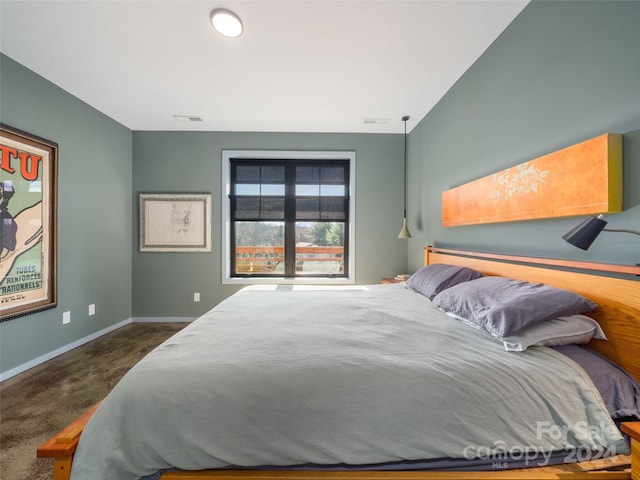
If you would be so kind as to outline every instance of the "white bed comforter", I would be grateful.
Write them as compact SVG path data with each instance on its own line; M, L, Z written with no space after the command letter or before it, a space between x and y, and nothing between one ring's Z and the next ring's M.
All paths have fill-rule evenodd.
M534 348L522 353L506 352L499 341L443 314L422 296L399 285L373 286L335 290L296 290L291 287L247 288L232 296L151 352L120 381L85 427L74 461L71 480L133 480L165 468L198 469L237 466L316 464L365 464L446 457L460 458L526 450L598 449L615 453L628 453L627 445L611 421L594 386L577 365L549 348Z

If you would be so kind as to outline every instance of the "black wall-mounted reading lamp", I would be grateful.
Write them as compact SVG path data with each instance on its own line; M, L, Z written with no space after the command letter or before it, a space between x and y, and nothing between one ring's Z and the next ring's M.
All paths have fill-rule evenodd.
M584 250L588 249L596 238L602 231L613 232L620 232L640 235L640 231L625 229L606 229L607 221L605 221L603 215L598 215L598 217L591 216L587 218L575 227L562 236L564 240L573 245Z

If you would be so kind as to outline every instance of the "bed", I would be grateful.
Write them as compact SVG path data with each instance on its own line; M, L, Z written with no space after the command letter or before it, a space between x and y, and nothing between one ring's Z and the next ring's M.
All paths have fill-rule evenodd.
M103 402L40 447L38 456L55 458L54 479L96 478L229 479L354 479L407 480L446 478L640 478L640 422L622 422L622 432L631 438L630 448L613 421L608 406L583 368L555 347L533 346L522 352L506 351L506 343L441 306L458 297L452 291L487 282L518 279L574 292L581 298L599 305L587 314L598 322L607 340L592 340L589 346L627 371L630 378L640 379L640 284L633 276L640 268L476 253L425 247L425 266L465 267L480 275L457 285L445 285L431 300L402 284L353 287L331 291L328 305L326 290L285 287L252 287L234 295L159 347L130 371ZM469 471L469 466L449 460L485 460L484 471ZM317 317L296 314L296 305L321 311ZM524 465L513 461L525 458L524 444L538 456ZM267 323L254 315L258 304L260 316L274 310L280 314ZM550 466L551 451L571 464ZM224 437L223 442L209 446L209 436ZM343 316L342 301L349 307L349 319ZM206 381L198 380L194 372L205 371ZM544 396L530 385L545 385ZM502 414L515 406L517 416ZM168 366L161 372L155 368L159 362ZM611 270L627 278L609 277ZM434 373L424 376L425 363Z

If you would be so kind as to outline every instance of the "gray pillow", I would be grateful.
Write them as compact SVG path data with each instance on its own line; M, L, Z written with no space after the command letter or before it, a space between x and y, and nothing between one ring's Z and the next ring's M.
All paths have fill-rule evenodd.
M640 420L640 384L619 366L590 348L576 345L552 347L570 358L581 366L587 373L600 393L613 419L619 419Z
M597 304L575 293L538 283L532 283L496 276L488 276L459 284L440 292L431 300L435 305L445 311L460 317L499 338L510 336L529 326L549 319L583 313L597 308Z
M467 267L464 267L435 263L422 268L412 275L407 281L407 287L431 300L440 292L457 284L482 277L481 273Z
M591 318L584 315L573 315L551 319L537 323L523 329L518 333L514 335L502 338L503 345L507 351L523 351L532 346L556 346L574 344L587 344L594 338L602 340L606 340L606 336L598 323Z

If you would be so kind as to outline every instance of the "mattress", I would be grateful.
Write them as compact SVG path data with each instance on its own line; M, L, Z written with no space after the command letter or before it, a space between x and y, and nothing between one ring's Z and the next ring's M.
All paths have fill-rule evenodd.
M539 458L572 451L574 456L628 454L628 445L612 421L597 390L583 370L565 356L547 347L534 347L522 352L507 352L497 339L444 314L423 296L398 284L326 289L301 289L290 286L247 287L224 301L150 353L127 374L110 393L84 429L74 461L71 480L102 479L138 479L172 467L193 471L206 468L318 465L370 466L387 463L442 459L478 460L528 453Z

